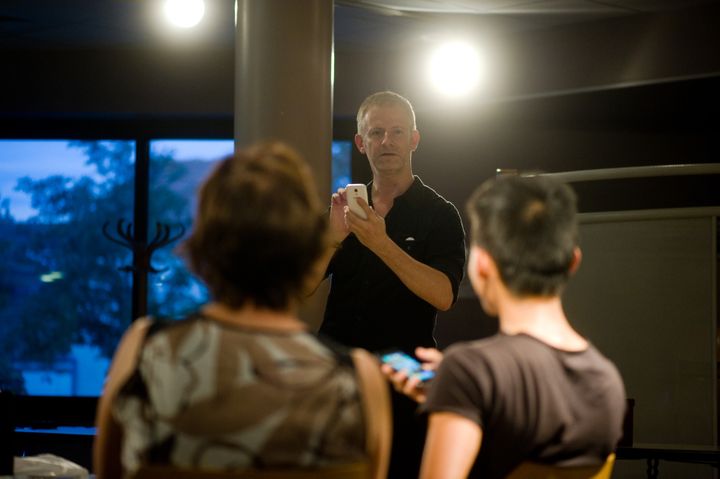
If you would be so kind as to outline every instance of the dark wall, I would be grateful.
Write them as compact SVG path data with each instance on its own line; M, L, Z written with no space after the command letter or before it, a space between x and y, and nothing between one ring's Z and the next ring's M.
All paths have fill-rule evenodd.
M707 163L717 161L719 149L715 136L720 118L720 56L714 46L720 43L720 5L715 4L656 14L638 15L512 34L489 34L484 37L493 68L484 89L472 97L451 101L432 93L424 80L424 64L427 45L419 44L407 50L349 50L336 52L335 112L352 125L355 108L366 95L379 89L392 89L408 96L415 105L422 143L414 157L414 171L460 208L477 183L494 175L497 168L526 170L557 171L680 163ZM367 168L356 167L357 171L368 175Z
M462 204L477 183L494 175L497 168L552 172L636 166L716 162L720 151L716 136L718 130L720 106L720 77L607 90L491 105L486 110L474 115L461 115L441 111L434 115L423 112L419 118L422 141L415 158L416 172L433 179L432 183L453 201Z
M434 187L458 206L466 221L464 205L471 192L480 182L495 175L497 168L552 172L636 166L718 162L720 150L717 138L720 107L720 77L703 78L524 100L489 105L480 113L466 115L440 112L434 115L423 112L419 118L422 140L415 158L415 170ZM650 181L632 180L600 183L592 182L575 184L581 211L720 205L720 176L659 178ZM472 298L466 298L449 312L440 314L437 335L438 341L443 344L493 331L494 323L483 315L478 303Z
M165 49L32 50L18 51L0 50L0 63L2 67L0 78L0 113L6 116L101 114L113 115L126 114L162 116L232 114L234 106L233 98L234 49Z

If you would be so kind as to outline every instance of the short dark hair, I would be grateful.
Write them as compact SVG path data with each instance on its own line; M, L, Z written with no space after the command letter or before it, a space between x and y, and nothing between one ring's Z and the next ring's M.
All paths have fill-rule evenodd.
M192 268L207 284L215 300L234 308L250 304L275 310L287 309L292 300L300 297L305 279L315 262L327 246L328 235L327 223L309 167L295 150L279 142L257 144L221 161L201 187L197 215L192 233L183 246Z
M542 176L530 177L506 176L489 180L480 185L468 201L467 208L471 221L471 242L485 249L497 264L501 278L510 291L519 296L548 296L560 294L570 276L575 248L578 244L577 202L575 193L569 186L551 178Z

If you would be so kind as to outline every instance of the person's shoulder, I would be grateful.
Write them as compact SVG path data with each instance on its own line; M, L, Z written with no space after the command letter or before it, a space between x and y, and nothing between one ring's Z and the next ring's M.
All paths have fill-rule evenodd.
M155 342L163 338L167 338L174 340L184 337L192 332L197 326L201 324L203 317L198 313L193 313L185 316L177 318L158 316L152 316L148 317L149 323L145 339L146 344Z
M448 200L431 187L424 184L420 178L416 176L411 191L409 200L424 211L424 216L429 222L434 223L440 222L445 225L447 221L451 221L459 225L462 223L459 212L453 203Z
M491 336L474 340L457 342L447 347L444 352L444 357L443 361L448 360L457 361L469 359L474 360L484 357L493 357L496 351L503 350L506 336L496 334Z
M525 358L536 357L538 353L543 354L548 352L548 347L536 340L525 335L510 335L498 333L491 336L475 340L456 343L447 348L445 352L445 358L449 357L459 361L498 363L504 363L509 360L514 361L521 361Z
M439 205L448 205L454 207L454 205L437 191L423 182L420 177L416 175L411 189L413 196L414 196L425 201L436 203Z
M619 370L613 361L602 353L602 352L590 342L585 354L585 360L590 364L594 364L599 369L603 370L612 376L614 376L622 380Z
M314 335L308 335L306 339L314 344L317 351L322 353L324 355L333 357L339 364L346 366L354 367L354 363L352 357L353 349L336 341L328 336L321 333Z

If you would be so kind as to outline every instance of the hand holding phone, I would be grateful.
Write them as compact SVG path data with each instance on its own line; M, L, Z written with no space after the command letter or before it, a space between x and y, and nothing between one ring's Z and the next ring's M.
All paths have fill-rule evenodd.
M422 365L417 359L402 351L397 350L383 353L380 356L381 363L388 365L396 371L406 371L408 378L416 378L422 382L428 381L434 377L436 371L423 369Z
M368 203L369 205L366 185L362 184L348 184L345 190L347 203L349 210L364 219L368 219L366 213L358 203L356 198L363 198L367 205Z

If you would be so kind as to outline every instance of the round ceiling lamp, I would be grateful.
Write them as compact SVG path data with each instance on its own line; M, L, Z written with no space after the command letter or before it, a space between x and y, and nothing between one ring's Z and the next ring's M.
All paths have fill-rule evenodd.
M164 6L164 11L167 18L173 25L182 28L191 28L197 25L203 18L205 11L205 7L204 0L166 0Z
M482 72L480 57L476 49L467 43L459 42L451 42L442 45L432 53L429 64L429 73L432 84L445 95L454 97L466 95L476 88L480 81Z

